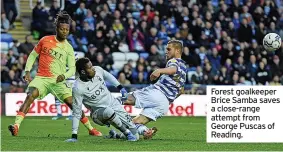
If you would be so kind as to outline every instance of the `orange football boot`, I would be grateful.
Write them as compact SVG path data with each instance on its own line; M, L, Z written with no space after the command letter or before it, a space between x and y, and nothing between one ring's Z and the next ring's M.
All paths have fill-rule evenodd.
M102 136L102 133L97 130L94 128L93 129L89 131L89 135L96 136Z
M9 131L11 132L12 136L17 136L18 135L18 131L19 131L18 125L14 124L15 125L10 124L8 127Z

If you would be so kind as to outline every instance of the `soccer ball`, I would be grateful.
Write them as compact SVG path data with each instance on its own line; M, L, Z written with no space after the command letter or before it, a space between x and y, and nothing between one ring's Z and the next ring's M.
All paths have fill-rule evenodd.
M265 50L270 51L274 51L280 48L281 44L281 38L278 34L274 33L268 33L263 39L263 46Z

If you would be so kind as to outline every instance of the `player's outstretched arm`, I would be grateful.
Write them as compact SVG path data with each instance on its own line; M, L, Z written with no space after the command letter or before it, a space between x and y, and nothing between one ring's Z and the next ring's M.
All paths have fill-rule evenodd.
M163 68L157 70L161 73L159 74L175 75L173 74L177 73L178 67L177 61L174 57L173 59L170 59L167 63L167 64L166 68Z
M120 85L119 81L111 74L103 69L101 67L101 69L103 73L103 77L107 82L112 83L110 84L116 87Z
M29 71L31 70L34 63L37 57L40 53L42 49L43 41L47 38L45 37L44 37L40 39L38 43L34 48L30 54L27 60L26 67L25 66L25 71Z
M103 74L103 78L108 82L109 82L118 89L119 89L121 94L122 94L122 98L126 99L128 96L128 92L126 90L120 83L113 75L106 71L101 68L98 69L102 70Z
M172 75L175 74L177 71L177 67L166 67L168 68L164 68L158 69L161 75L162 74Z
M167 66L166 68L161 68L154 71L150 76L150 80L153 81L157 79L157 77L158 79L160 75L164 74L169 75L173 75L177 72L178 68L177 60L176 59L172 59L168 61Z
M32 68L35 61L38 56L38 54L34 49L30 54L27 60L25 68L25 75L24 77L25 81L31 81L30 72L30 71Z
M25 68L25 71L30 71L32 68L35 61L39 54L34 50L33 50L28 57Z
M81 117L82 109L82 105L83 97L78 88L73 88L73 101L72 105L73 107L73 111L72 128L72 135L71 139L67 139L66 142L75 142L77 141L77 137L79 126L80 121Z
M150 80L153 81L157 79L158 77L159 79L159 76L163 74L172 75L176 73L177 71L177 67L173 66L174 67L161 68L154 71L150 76Z

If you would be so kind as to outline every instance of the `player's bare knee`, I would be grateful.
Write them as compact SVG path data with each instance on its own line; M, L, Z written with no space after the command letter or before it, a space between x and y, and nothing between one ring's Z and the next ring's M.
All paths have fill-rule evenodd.
M133 123L138 124L143 124L143 121L139 119L133 119Z
M65 102L68 107L72 110L73 110L73 108L72 104L68 103Z
M151 119L146 117L147 116L141 115L138 116L134 118L133 117L133 122L136 124L144 124L144 125L151 121Z
M134 119L133 117L133 122L136 124L144 124L144 120L142 119L139 118L141 117L135 117Z
M34 88L30 88L29 92L26 98L26 102L32 103L39 95L39 93L38 89Z
M28 94L25 100L25 102L28 102L33 101L34 98L33 98L32 94Z
M124 103L124 105L135 105L135 100L136 100L134 96L131 94L130 93L127 99Z
M68 107L72 110L72 97L68 97L64 99L64 103L66 103Z

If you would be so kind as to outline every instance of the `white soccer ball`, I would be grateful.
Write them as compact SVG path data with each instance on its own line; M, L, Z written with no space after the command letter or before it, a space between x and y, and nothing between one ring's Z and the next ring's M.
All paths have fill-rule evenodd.
M266 35L265 36L263 40L263 46L265 50L270 51L274 51L279 49L281 45L281 38L278 34L274 33L269 33Z

